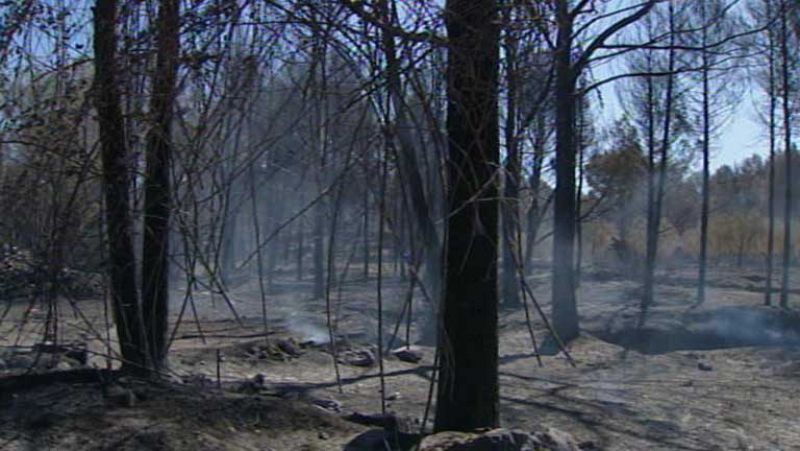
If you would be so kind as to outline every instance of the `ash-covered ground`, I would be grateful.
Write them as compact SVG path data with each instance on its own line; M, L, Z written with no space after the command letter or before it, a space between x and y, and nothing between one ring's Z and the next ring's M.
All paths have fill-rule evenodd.
M794 396L800 388L800 320L794 312L763 306L762 281L756 272L732 268L712 272L705 304L697 306L692 268L660 275L656 303L641 324L637 282L597 271L587 271L579 291L582 336L567 346L575 367L563 353L556 350L532 305L533 329L541 357L537 359L523 311L504 311L501 316L501 409L503 426L530 430L554 427L570 433L587 449L791 450L800 448L800 432ZM229 299L241 320L237 323L225 298L205 292L194 293L198 322L188 304L181 325L176 329L170 357L172 379L181 390L131 389L133 400L112 401L102 384L47 384L0 395L0 449L341 449L366 428L340 419L351 414L370 415L381 412L377 335L375 280L347 283L331 291L329 300L311 300L311 281L295 281L287 274L267 295L267 333L264 328L258 283L244 283L230 291ZM426 411L434 353L431 346L412 347L421 360L385 353L384 372L386 405L408 432L419 431ZM28 352L40 337L46 316L40 310L29 314L24 330L18 329L27 304L18 301L0 326L4 373L13 376L32 364L37 372L51 365L63 371L81 365L73 359L43 354L37 362ZM88 342L88 366L106 367L106 346L97 336L107 336L102 302L87 300L61 307L60 333L64 342ZM389 345L409 283L393 275L384 280L384 347ZM549 275L540 272L528 279L540 304L549 312ZM335 346L331 346L327 325L327 310L336 329ZM393 349L405 345L405 324L400 325ZM184 295L175 290L173 311L179 313ZM800 296L794 293L790 305L799 305ZM413 306L416 312L426 307L422 302Z

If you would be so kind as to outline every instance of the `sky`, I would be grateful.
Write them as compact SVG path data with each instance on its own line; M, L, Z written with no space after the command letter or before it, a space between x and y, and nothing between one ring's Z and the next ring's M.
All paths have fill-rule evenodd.
M711 158L710 163L712 172L724 165L734 166L755 153L765 157L768 153L767 129L759 117L758 109L763 107L764 95L750 80L738 86L745 91L731 112L729 117L717 131L711 145ZM604 104L604 108L600 120L605 125L622 116L622 108L619 103L618 89L623 89L625 81L620 80L601 86L600 91ZM601 80L607 77L627 72L624 56L593 67L591 71L593 80ZM606 11L624 10L624 6L638 5L637 0L609 0L606 6ZM617 35L611 41L626 42L636 42L640 40L628 33L635 33L636 25L632 25ZM611 19L607 21L598 21L592 32L586 33L589 39L593 38L598 30L608 26ZM699 156L694 167L700 169ZM747 73L742 73L740 77L748 77Z
M739 101L724 124L720 126L713 138L711 146L710 164L712 172L724 165L734 166L754 154L758 154L765 158L768 154L767 131L758 114L757 104L763 101L764 94L754 89L751 85L746 85L747 92L742 95ZM623 112L617 90L624 87L616 85L625 81L617 81L601 86L600 94L603 99L603 108L597 119L601 127L606 127L622 116ZM592 72L599 79L608 76L612 71L601 70ZM698 155L694 168L700 170L700 160Z
M743 100L734 114L733 120L722 129L719 138L719 143L712 155L711 163L712 171L725 164L732 165L739 162L755 153L764 156L768 155L768 145L765 127L758 123L758 116L754 104L759 93L749 93Z

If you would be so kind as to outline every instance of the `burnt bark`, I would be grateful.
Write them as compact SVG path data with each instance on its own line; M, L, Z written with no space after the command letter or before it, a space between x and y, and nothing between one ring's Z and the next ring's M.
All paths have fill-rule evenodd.
M563 341L568 341L578 336L579 330L577 308L575 296L575 271L576 201L575 173L576 163L575 122L577 78L572 63L573 19L566 1L558 1L556 10L558 33L555 60L555 85L554 98L556 109L556 182L554 198L553 266L552 285L552 318L555 331Z
M768 125L769 131L769 159L768 214L768 230L766 264L766 282L764 303L768 306L772 304L772 297L774 242L775 218L775 162L776 140L776 121L777 99L775 65L776 61L775 48L775 34L771 27L767 30L768 38L768 79L769 113ZM772 13L771 8L772 0L765 0L767 19L772 19Z
M782 111L783 109L785 155L784 159L785 171L785 179L784 186L785 190L784 201L782 269L782 276L780 296L780 308L788 308L789 290L789 270L791 263L791 236L792 202L792 126L791 90L792 84L789 62L791 55L789 51L789 34L788 27L789 3L785 0L782 2L781 21L781 75L783 88L782 97Z
M651 209L648 216L645 270L642 301L641 302L642 313L640 319L640 323L645 320L647 309L653 304L654 296L655 270L665 187L670 143L671 127L674 93L676 56L674 48L675 42L675 20L674 6L670 1L669 6L670 48L669 52L665 98L663 134L659 153L658 176L656 182L655 191L650 199ZM652 157L650 157L652 166Z
M152 365L159 370L166 361L169 296L168 290L169 272L169 226L171 203L170 169L172 148L171 131L179 52L179 0L162 0L159 4L156 70L153 78L150 108L153 123L147 137L144 189L144 234L142 258L142 311Z
M507 90L505 127L506 161L504 167L504 186L502 210L503 238L502 281L502 300L505 307L513 309L521 306L519 273L517 265L521 264L519 253L519 232L520 212L519 203L521 160L517 135L517 68L516 64L517 46L517 38L514 31L509 28L505 33L506 82ZM505 23L510 23L511 15L511 8L507 7Z
M448 114L447 119L448 151L448 204L446 288L442 309L443 329L440 334L440 371L435 424L435 430L459 430L464 431L497 426L499 422L498 353L497 315L498 306L497 273L499 193L496 173L499 162L499 139L497 98L499 35L496 0L448 0L446 6L446 21L449 40L447 77Z
M129 192L131 182L130 173L130 158L124 132L125 128L117 79L117 42L116 25L118 4L116 0L97 0L94 9L94 30L95 74L94 80L95 102L98 118L106 228L109 251L110 292L112 300L113 319L116 326L122 359L122 370L137 373L147 372L149 357L138 297L135 258L132 240L132 223Z
M710 145L711 133L710 90L709 78L710 66L709 50L706 48L708 39L706 5L704 1L700 4L703 27L701 32L702 36L701 44L702 48L702 115L702 194L701 217L700 246L700 253L698 279L697 303L702 304L705 300L706 277L707 267L708 232L710 201Z

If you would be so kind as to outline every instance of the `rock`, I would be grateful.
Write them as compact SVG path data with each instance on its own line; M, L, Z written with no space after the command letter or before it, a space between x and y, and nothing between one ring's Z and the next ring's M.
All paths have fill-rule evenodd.
M580 448L575 439L568 433L555 428L549 428L544 432L540 432L534 433L534 436L540 440L545 447L552 451L578 451Z
M284 353L292 357L298 357L302 354L298 348L293 339L282 339L277 342L277 347Z
M22 369L26 370L31 368L34 364L35 361L33 357L27 354L17 354L11 356L7 361L7 367L10 369Z
M72 369L74 367L69 362L65 360L62 360L57 363L53 369L57 371L67 371Z
M697 368L702 371L711 371L713 370L713 366L707 363L703 362L699 362L697 365Z
M266 379L266 375L262 373L257 373L252 379L253 383L258 385L259 386L263 387L265 383Z
M262 373L258 373L250 379L244 381L237 387L236 391L242 393L255 394L260 392L264 387L266 376Z
M391 354L395 356L399 360L410 363L417 363L421 361L424 355L423 351L417 347L402 347L391 351Z
M331 437L330 436L327 432L323 431L320 431L318 434L318 438L321 440L327 440Z
M389 433L380 429L373 429L360 434L355 437L346 444L343 451L383 451L390 448Z
M39 412L32 412L30 417L24 418L27 427L34 430L41 429L47 429L54 426L64 418L60 415L52 412L43 411Z
M376 359L372 351L364 349L365 350L352 351L344 354L342 363L345 363L353 366L364 367L371 367L376 363Z
M312 400L312 403L316 406L324 409L333 411L337 412L341 412L341 408L342 406L340 402L334 399L322 399L321 398Z
M496 429L481 433L443 432L424 437L419 447L419 451L494 451L498 450L509 451L536 451L540 450L559 451L579 451L579 447L573 438L567 433L552 428L544 432L529 433L517 430L501 429Z
M410 427L407 422L393 414L389 413L385 414L363 414L358 412L354 412L344 417L346 420L363 425L370 426L380 427L386 430L395 431L410 432Z
M110 385L104 389L104 396L108 403L118 406L130 408L134 406L136 402L136 397L133 391L117 385Z
M401 398L401 395L398 391L387 396L386 399L388 401L395 401Z
M419 436L410 434L397 433L380 429L372 429L358 435L349 441L344 447L344 451L385 451L389 449L415 449L414 446L419 442Z
M193 385L204 387L205 386L212 386L214 383L209 377L204 374L198 373L192 373L194 374L189 374L182 377L183 383Z

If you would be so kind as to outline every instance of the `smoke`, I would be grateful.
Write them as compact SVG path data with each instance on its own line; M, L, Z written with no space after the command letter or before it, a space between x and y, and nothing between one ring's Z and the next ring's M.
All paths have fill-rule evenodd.
M755 346L800 346L800 324L797 319L778 312L772 309L734 308L724 308L713 313L706 325L711 332L722 340L732 345Z
M327 344L329 341L329 335L326 329L320 325L314 323L313 319L303 316L297 312L291 312L286 319L286 326L292 333L297 334L301 342L311 342L315 344Z
M606 341L647 354L659 354L684 350L709 350L742 347L800 347L800 317L770 308L737 306L684 315L678 324L672 315L654 312L648 322L648 327L639 329L632 324L620 324L621 327L600 332L597 336Z

